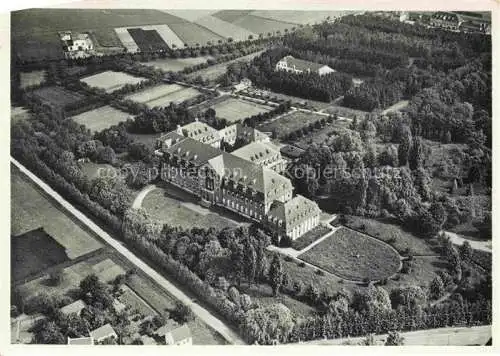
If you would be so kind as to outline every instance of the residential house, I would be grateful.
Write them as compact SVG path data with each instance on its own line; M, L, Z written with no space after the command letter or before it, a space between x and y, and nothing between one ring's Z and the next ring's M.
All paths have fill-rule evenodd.
M118 337L116 333L110 324L108 323L90 332L90 336L94 341L96 343L100 343L109 338L118 338Z
M59 33L63 48L63 50L67 58L82 58L90 56L94 54L94 48L93 43L88 33L78 33L74 34L69 31Z
M301 73L316 73L320 75L320 76L334 72L335 70L326 65L295 58L289 55L279 60L275 67L275 71L286 71L298 74Z
M86 337L72 338L68 337L67 340L67 344L70 345L94 345L94 341L92 337Z
M60 311L62 314L67 315L74 313L78 315L80 315L81 311L86 307L86 303L82 300L79 299L72 303L61 308Z
M192 336L191 332L189 328L186 324L183 325L174 329L170 331L165 335L165 339L166 345L192 345Z
M234 92L238 92L247 89L252 86L252 84L251 80L247 78L243 78L240 82L233 87Z

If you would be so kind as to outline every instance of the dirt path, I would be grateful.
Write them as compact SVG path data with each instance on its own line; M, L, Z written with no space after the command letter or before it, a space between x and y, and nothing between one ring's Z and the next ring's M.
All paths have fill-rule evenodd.
M109 245L132 263L136 268L140 269L150 277L150 278L174 297L189 307L197 317L215 330L231 344L245 344L244 340L239 337L233 330L222 321L201 306L195 303L190 297L159 273L136 256L117 240L112 237L106 232L80 211L72 205L39 178L12 157L10 161L39 186L65 209L86 225L99 236Z
M156 186L154 185L148 185L141 190L134 200L132 207L133 209L137 209L141 207L144 199L148 193L156 188Z
M472 249L479 250L487 252L492 253L491 243L493 242L489 241L482 241L470 240L463 237L455 233L447 231L444 231L445 235L450 238L450 240L453 244L457 245L461 245L466 241L470 243Z

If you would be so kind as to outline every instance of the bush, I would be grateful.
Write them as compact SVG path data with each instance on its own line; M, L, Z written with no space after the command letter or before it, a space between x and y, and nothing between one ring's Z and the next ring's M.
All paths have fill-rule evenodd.
M317 275L324 276L325 274L323 270L317 269L315 272Z
M298 266L303 268L307 265L303 262L300 262L299 264L298 262Z
M287 255L288 256L285 256L284 260L288 262L292 262L293 260L293 258L292 257Z

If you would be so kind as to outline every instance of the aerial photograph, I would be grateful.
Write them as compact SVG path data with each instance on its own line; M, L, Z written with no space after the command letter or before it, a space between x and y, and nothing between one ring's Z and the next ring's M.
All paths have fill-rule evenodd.
M116 345L217 345L492 346L492 13L487 11L408 11L212 9L208 10L35 8L10 12L10 237L10 344Z

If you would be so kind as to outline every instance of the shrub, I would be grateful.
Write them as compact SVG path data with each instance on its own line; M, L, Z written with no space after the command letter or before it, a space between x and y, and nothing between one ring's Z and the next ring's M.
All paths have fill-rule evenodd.
M284 260L288 262L292 262L293 260L293 258L292 257L287 255L288 256L285 256Z
M300 262L298 265L298 266L303 268L304 267L307 265L303 262Z
M323 270L317 269L315 272L317 275L324 276L325 274Z

